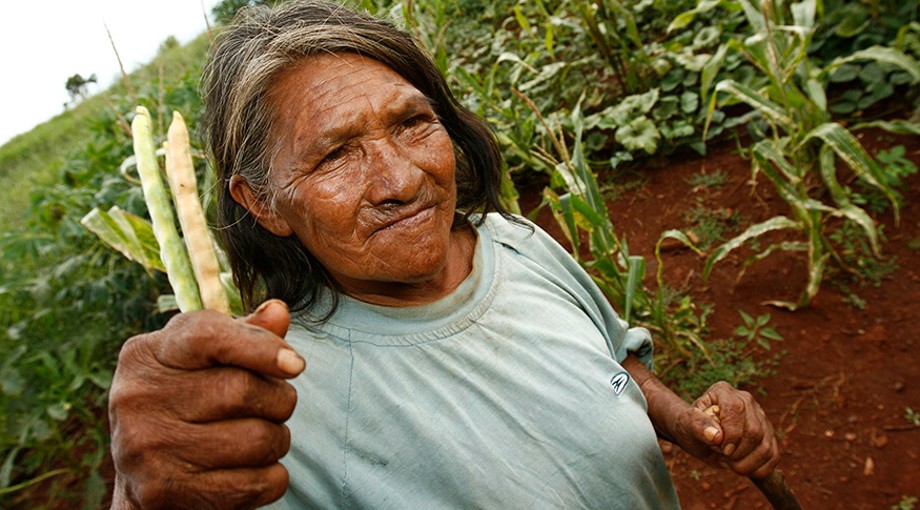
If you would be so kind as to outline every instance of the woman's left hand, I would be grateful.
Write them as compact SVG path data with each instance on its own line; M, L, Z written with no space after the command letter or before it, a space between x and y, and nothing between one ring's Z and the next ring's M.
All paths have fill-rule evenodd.
M773 428L761 407L748 392L739 390L724 381L712 386L688 408L681 412L672 430L673 440L688 452L709 463L722 465L739 474L755 478L764 478L774 470L780 459L779 449Z

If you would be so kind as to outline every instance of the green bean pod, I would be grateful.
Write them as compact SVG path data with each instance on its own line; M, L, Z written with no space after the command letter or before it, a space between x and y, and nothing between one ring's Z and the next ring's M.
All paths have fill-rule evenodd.
M202 309L198 288L187 251L177 231L170 198L163 184L154 146L150 115L146 108L138 105L132 125L134 149L140 178L154 233L160 248L160 256L167 271L167 275L181 312Z
M198 286L200 297L204 308L230 314L230 309L227 293L219 277L220 269L218 259L199 195L187 127L180 113L174 112L172 121L168 130L167 141L164 145L166 156L166 173L187 248Z

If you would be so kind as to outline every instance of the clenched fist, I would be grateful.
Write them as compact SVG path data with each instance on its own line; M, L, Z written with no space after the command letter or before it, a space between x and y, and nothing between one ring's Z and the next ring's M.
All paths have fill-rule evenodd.
M113 508L255 508L280 498L287 489L287 471L278 461L290 447L290 432L283 423L292 415L298 395L284 379L294 377L304 369L305 363L283 340L291 320L286 305L276 300L264 303L253 315L238 320L209 310L176 315L162 330L131 338L122 348L110 393L109 410L116 477Z

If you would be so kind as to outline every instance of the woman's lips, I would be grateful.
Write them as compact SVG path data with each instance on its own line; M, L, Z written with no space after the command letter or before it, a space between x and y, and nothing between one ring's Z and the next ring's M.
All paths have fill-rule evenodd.
M409 206L394 213L388 218L381 223L379 227L375 229L374 234L397 228L410 228L425 222L433 216L435 211L435 205L426 205L424 206Z
M415 209L404 214L402 214L385 224L380 230L386 230L395 227L410 227L422 223L432 216L434 212L434 206L426 206L426 207Z

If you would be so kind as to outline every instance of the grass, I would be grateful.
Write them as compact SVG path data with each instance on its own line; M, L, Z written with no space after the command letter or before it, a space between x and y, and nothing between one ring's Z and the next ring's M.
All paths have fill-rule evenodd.
M5 190L6 195L0 202L0 227L5 231L21 226L24 219L23 213L28 205L31 191L42 185L49 184L54 181L67 153L84 146L88 140L82 125L100 112L105 105L100 98L94 97L67 111L37 126L30 131L15 137L0 148L0 189Z
M702 172L694 175L686 179L686 182L695 188L700 188L704 187L711 188L718 188L726 184L729 180L729 175L723 170L719 169L711 173Z
M722 241L725 235L736 230L741 221L739 212L724 208L714 209L700 203L681 215L698 238L697 247L705 250Z

